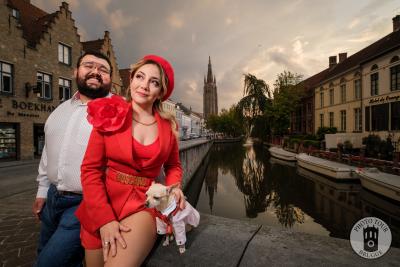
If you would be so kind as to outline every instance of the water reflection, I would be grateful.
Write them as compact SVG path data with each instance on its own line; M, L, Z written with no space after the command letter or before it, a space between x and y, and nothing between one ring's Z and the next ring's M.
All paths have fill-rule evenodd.
M375 216L384 220L391 227L393 238L393 245L399 246L400 212L400 207L362 189L360 183L338 183L304 169L280 164L280 162L270 159L267 150L260 146L254 146L249 142L242 144L214 144L207 158L206 166L202 175L204 178L201 191L198 195L197 207L199 211L225 217L252 220L258 223L282 227L310 233L348 239L350 230L355 222L366 216Z

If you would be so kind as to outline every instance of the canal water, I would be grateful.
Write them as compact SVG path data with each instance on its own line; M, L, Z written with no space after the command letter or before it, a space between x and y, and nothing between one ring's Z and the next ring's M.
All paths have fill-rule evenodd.
M253 144L250 139L245 142L226 144L214 144L199 170L196 174L190 186L190 192L186 192L190 201L200 212L224 217L251 221L260 224L278 227L313 234L348 239L352 227L359 219L370 216L378 217L388 224L392 233L392 246L400 248L400 205L390 201L366 190L358 183L338 183L317 174L304 169L270 157L267 149L260 145Z

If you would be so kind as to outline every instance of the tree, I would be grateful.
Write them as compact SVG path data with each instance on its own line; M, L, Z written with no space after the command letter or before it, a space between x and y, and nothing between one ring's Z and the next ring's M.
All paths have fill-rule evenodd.
M270 116L272 120L272 129L273 133L279 135L286 134L290 125L290 119L291 113L295 111L299 104L302 96L304 95L304 87L302 82L301 84L302 75L289 72L291 71L285 71L282 73L278 74L277 78L274 84L273 103L272 108L270 111Z
M238 105L238 109L241 113L244 119L246 126L247 134L251 136L252 129L257 121L259 121L257 118L264 115L266 108L271 105L271 92L268 84L263 80L258 78L250 73L244 75L244 91L243 93L244 97L239 101Z
M237 107L234 105L228 110L222 109L219 115L211 115L208 119L206 123L207 128L212 130L214 132L222 133L227 136L236 137L242 135L244 132L242 117L238 113Z

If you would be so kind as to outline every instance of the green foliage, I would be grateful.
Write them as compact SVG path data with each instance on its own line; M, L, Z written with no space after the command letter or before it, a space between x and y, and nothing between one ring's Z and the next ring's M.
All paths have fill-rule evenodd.
M335 127L319 127L317 131L316 136L317 140L323 140L325 138L325 134L333 134L337 133L337 128Z
M274 86L274 90L273 95L266 82L249 73L245 74L244 85L244 96L238 103L237 108L242 116L247 134L253 137L257 137L265 140L267 136L278 135L283 135L287 133L290 126L290 118L292 113L298 108L300 101L304 94L304 87L302 82L301 84L302 75L296 74L289 71L285 71L282 73L278 74ZM315 140L315 137L310 138Z
M348 140L346 140L343 144L343 146L345 153L349 153L351 152L353 148L353 144Z
M368 135L368 136L363 138L362 143L366 146L365 149L366 149L365 154L368 157L372 157L377 158L380 150L381 140L379 136L377 135Z
M270 101L271 93L268 84L264 81L249 73L244 75L244 97L238 102L237 108L244 120L246 127L247 134L250 135L262 137L261 131L269 128L269 126L265 124L265 121L261 121L259 117L264 117L265 111L271 104L271 99ZM252 129L255 127L257 129Z
M381 138L377 135L370 135L368 136L363 138L363 139L362 143L366 146L365 149L365 155L368 157L378 158L387 160L391 160L393 159L393 155L394 147L392 143L391 138L389 137L385 140L381 140Z
M302 83L300 83L303 75L296 74L289 71L285 71L282 73L278 74L277 78L274 85L273 101L272 102L273 104L271 109L269 110L272 121L272 129L274 134L278 135L282 135L287 133L290 126L290 119L292 112L296 112L295 111L299 105L301 99L304 94L304 88Z
M243 118L242 118L235 105L234 105L228 110L223 109L219 115L211 115L206 122L206 127L214 132L218 133L222 133L227 136L236 137L244 134Z
M314 140L304 140L303 142L303 146L306 148L311 148L311 147L316 149L320 149L320 141Z

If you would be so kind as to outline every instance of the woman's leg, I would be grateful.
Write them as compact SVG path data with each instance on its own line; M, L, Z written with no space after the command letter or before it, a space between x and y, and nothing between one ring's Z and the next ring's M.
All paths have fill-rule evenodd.
M121 221L122 224L128 226L131 230L128 232L123 232L121 233L127 245L125 249L117 242L117 253L115 257L109 256L105 265L107 267L125 267L140 266L153 247L156 239L156 227L154 218L148 211L142 211L131 215Z
M103 267L104 265L103 254L102 249L95 249L91 250L87 249L85 251L85 259L86 267Z

